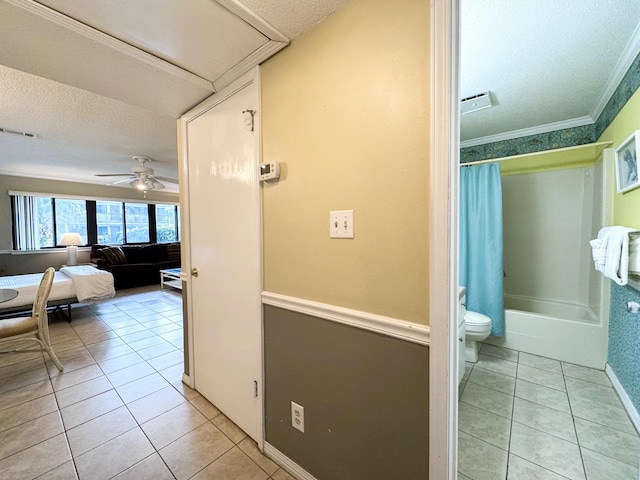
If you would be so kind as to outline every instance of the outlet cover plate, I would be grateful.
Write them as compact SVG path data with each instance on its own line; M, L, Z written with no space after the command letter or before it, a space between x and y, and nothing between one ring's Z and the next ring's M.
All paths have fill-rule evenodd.
M330 211L330 238L345 238L354 239L354 210L342 210L340 211Z
M304 425L304 407L292 401L291 406L292 426L304 434L305 423Z

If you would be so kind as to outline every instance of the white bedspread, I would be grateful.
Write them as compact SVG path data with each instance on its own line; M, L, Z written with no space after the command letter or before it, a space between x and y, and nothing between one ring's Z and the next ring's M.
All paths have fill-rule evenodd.
M113 277L110 272L99 270L90 266L77 266L73 267L64 267L55 272L53 284L48 301L56 300L77 299L80 303L89 304L113 297L115 293ZM43 273L8 276L0 277L0 288L9 288L18 290L20 294L14 299L0 304L2 310L20 307L28 307L33 304Z
M19 275L0 277L0 288L11 288L19 291L19 295L14 299L0 304L1 309L26 306L32 305L34 301L43 273L33 274ZM63 273L55 272L52 288L50 293L49 300L60 300L76 297L73 283L70 278Z
M113 275L109 272L97 269L91 266L74 266L70 267L64 267L59 270L72 280L76 296L79 302L85 304L89 304L112 298L115 294Z

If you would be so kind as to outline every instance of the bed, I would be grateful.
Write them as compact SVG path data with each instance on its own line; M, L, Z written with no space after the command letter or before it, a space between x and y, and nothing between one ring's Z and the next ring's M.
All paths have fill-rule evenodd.
M71 304L77 303L90 304L111 298L115 295L113 277L111 273L88 266L82 266L64 267L56 271L50 295L47 304L49 308L61 309L66 306L69 321L71 320L70 313ZM0 315L5 315L28 310L32 307L43 273L0 277L0 288L8 288L18 290L18 296L14 299L1 304Z

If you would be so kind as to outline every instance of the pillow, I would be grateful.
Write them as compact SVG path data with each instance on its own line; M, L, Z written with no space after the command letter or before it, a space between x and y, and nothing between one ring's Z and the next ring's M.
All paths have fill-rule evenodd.
M98 251L101 255L106 261L108 265L117 265L127 263L127 260L125 254L119 246L115 246L111 247L108 247L101 249Z
M174 244L168 244L167 246L168 256L168 260L171 261L180 261L180 244L176 243L172 243Z

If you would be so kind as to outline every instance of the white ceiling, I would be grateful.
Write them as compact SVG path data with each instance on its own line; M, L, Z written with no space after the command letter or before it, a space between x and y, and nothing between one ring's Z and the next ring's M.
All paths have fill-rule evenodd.
M171 0L82 0L0 0L0 128L35 133L36 139L0 133L0 174L6 174L105 184L118 179L93 176L97 173L129 172L136 164L133 155L144 155L155 159L151 166L159 175L177 178L176 118L281 48L345 4L347 0ZM490 90L497 101L496 107L462 116L461 137L465 146L589 123L597 117L640 48L640 3L636 0L461 0L461 98ZM177 191L176 185L167 184L168 190Z
M596 120L633 60L640 50L640 2L636 0L461 0L461 64L460 97L464 98L490 90L498 104L494 107L460 116L462 147L592 123Z

